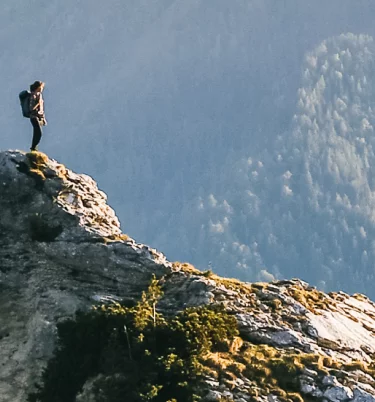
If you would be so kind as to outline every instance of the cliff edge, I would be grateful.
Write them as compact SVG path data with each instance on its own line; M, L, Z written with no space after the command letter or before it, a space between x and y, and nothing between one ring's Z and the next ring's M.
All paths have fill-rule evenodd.
M164 293L157 308L170 317L188 307L218 305L224 306L226 312L236 318L239 334L226 351L205 354L203 364L207 366L204 376L204 401L297 401L310 400L366 402L375 400L375 304L362 294L350 296L342 292L326 294L298 279L261 283L243 283L233 279L221 278L209 271L202 272L187 264L169 262L163 254L134 240L122 233L118 219L106 202L106 196L89 176L76 174L42 153L24 153L17 151L0 152L0 402L24 402L40 380L43 370L55 352L57 337L57 325L75 316L78 311L88 311L93 304L139 300L154 274ZM90 385L92 378L83 387L76 400L81 402L96 401L97 396Z

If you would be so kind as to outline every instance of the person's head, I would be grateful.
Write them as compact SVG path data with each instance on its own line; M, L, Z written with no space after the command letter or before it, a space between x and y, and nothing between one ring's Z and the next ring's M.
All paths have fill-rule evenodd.
M30 85L30 91L33 92L42 92L44 88L45 84L44 82L40 81L35 81L34 83Z

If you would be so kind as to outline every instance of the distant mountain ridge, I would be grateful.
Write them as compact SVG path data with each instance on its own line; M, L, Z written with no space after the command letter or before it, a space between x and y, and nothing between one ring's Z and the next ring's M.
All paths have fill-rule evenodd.
M219 193L222 181L235 181L231 168L240 159L251 156L255 160L288 129L295 110L295 95L301 84L301 67L305 55L327 38L350 32L375 36L373 0L337 0L308 2L268 0L256 1L239 0L229 6L227 0L201 0L186 2L179 0L133 1L108 0L105 7L98 0L80 1L35 0L29 5L20 0L4 0L0 17L2 54L2 76L7 77L4 90L8 105L0 115L0 123L3 128L2 149L24 149L29 145L31 128L28 121L20 117L17 94L35 79L46 81L45 106L49 123L40 148L79 171L84 171L95 177L101 187L105 189L118 215L128 226L136 238L156 245L174 259L194 260L195 264L203 267L213 260L208 252L196 253L196 246L177 230L189 222L190 230L196 233L204 222L190 216L181 223L181 209L194 209L193 199ZM157 212L153 217L142 218L151 207Z
M261 154L234 162L231 176L227 176L219 191L197 201L197 211L203 222L199 234L204 251L198 249L200 254L212 251L208 257L218 273L228 274L228 266L236 267L235 276L250 280L273 277L298 276L329 290L343 288L350 292L356 289L373 297L374 263L374 188L375 158L374 149L375 99L372 73L375 63L375 49L373 40L370 36L347 34L327 40L306 56L301 87L298 93L297 108L291 132L283 134Z

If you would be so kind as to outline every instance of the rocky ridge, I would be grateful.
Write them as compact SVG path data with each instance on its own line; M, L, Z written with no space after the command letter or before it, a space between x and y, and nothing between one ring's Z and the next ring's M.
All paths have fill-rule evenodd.
M229 400L240 402L253 400L276 401L318 400L331 401L375 401L375 368L373 359L375 355L375 304L362 294L350 296L342 292L325 294L297 279L265 283L247 283L219 277L209 271L201 272L188 264L169 262L163 254L124 235L114 211L106 204L106 196L89 176L76 174L44 154L7 151L0 154L0 402L23 402L39 377L55 347L57 323L74 315L77 310L88 310L94 303L139 298L154 273L165 291L158 308L172 315L185 307L217 303L224 304L227 311L237 317L240 333L227 352L213 354L206 357L207 374L205 380L207 386L205 401ZM96 401L88 382L76 400L81 402Z
M118 220L114 212L106 203L106 195L97 189L96 183L86 175L77 175L43 154L11 151L0 153L0 373L0 402L25 401L27 392L34 384L46 362L51 356L55 342L57 322L73 315L79 309L85 310L97 301L136 297L146 287L153 273L160 276L168 272L170 264L162 254L147 246L139 244L121 233Z
M209 272L203 273L186 264L177 266L179 271L172 273L166 283L166 300L170 299L170 304L180 301L181 305L200 305L206 303L223 303L228 311L236 316L240 331L241 339L231 355L213 356L214 365L217 371L224 368L226 380L219 384L215 375L208 381L212 387L209 400L218 400L219 395L238 401L249 400L249 394L256 400L298 400L355 401L375 401L375 368L374 364L375 340L375 304L362 294L350 296L343 292L326 294L300 280L296 279L266 283L243 283L236 280L221 278ZM280 364L283 369L282 378L293 380L293 391L286 395L277 384L272 385L273 364ZM187 278L185 270L190 273Z

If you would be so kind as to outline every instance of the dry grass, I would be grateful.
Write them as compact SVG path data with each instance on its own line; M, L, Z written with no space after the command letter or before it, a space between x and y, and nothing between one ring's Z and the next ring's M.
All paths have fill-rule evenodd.
M195 268L192 264L188 263L182 263L177 261L172 263L172 268L176 271L182 271L186 273L198 275L203 273L199 270Z
M230 290L238 292L242 294L249 294L254 293L253 288L254 284L245 283L237 279L233 278L224 278L219 276L215 274L210 270L205 271L201 271L196 268L190 263L182 263L177 261L172 263L172 267L177 271L181 270L186 273L197 275L204 276L216 282L217 285L221 285Z
M329 349L331 350L338 351L342 348L341 347L337 342L324 338L318 338L317 341L317 345L323 348Z
M370 370L368 365L365 362L361 361L354 361L350 363L344 365L345 370L350 371L360 370L366 373L373 370Z
M277 395L281 401L288 402L299 402L303 400L299 392L298 376L302 373L305 367L315 370L321 375L326 375L339 372L343 370L348 371L360 370L371 375L375 375L375 367L368 366L362 362L356 361L349 364L345 364L336 360L331 357L312 353L308 354L294 349L287 349L277 348L267 345L257 345L247 342L243 342L240 349L236 348L236 353L222 353L212 354L208 357L207 362L212 370L216 371L216 378L225 378L228 386L235 383L236 378L246 377L254 383L257 390L253 396L261 394L265 395L270 394Z
M366 302L370 300L369 299L366 295L360 293L356 293L351 296L357 299L357 300Z
M29 175L34 178L38 180L45 180L46 178L42 170L37 169L33 168L32 167L29 171Z
M120 234L116 235L112 235L104 237L103 236L103 240L104 244L108 244L118 242L122 242L122 243L127 241L131 238L128 235L124 234Z
M307 309L311 312L316 315L320 315L321 314L319 310L332 310L332 306L336 306L336 302L331 298L330 298L324 293L316 289L306 289L302 287L292 286L287 289L287 293Z
M282 309L283 305L282 301L279 299L274 299L272 300L268 300L263 302L264 304L268 306L274 311L278 311Z
M37 182L42 183L46 178L44 174L44 170L47 166L48 158L45 154L38 152L30 152L25 155L28 161L27 169L29 170L26 173L35 179Z
M302 396L300 395L302 394L296 393L287 393L287 398L293 402L304 402L304 400Z
M33 151L35 152L30 152L26 154L26 156L30 164L30 166L37 168L40 167L44 167L46 166L49 159L48 156L43 153Z
M229 346L229 350L231 354L237 354L240 350L242 347L244 343L242 339L243 338L238 337L234 337L234 338L230 345Z
M255 399L261 395L276 395L281 402L300 402L304 400L299 391L298 377L302 373L304 368L309 368L318 372L319 376L332 374L338 376L344 372L359 370L374 376L375 368L360 361L354 361L348 364L337 361L331 357L312 353L306 353L293 349L276 348L268 345L257 345L247 342L240 342L234 353L212 353L206 356L204 364L211 376L226 384L230 388L235 388L237 378L248 378L252 384L251 396Z
M224 371L228 368L227 367L231 366L236 363L231 354L227 353L218 352L214 353L210 353L206 356L205 361L206 364L210 367L218 369Z

